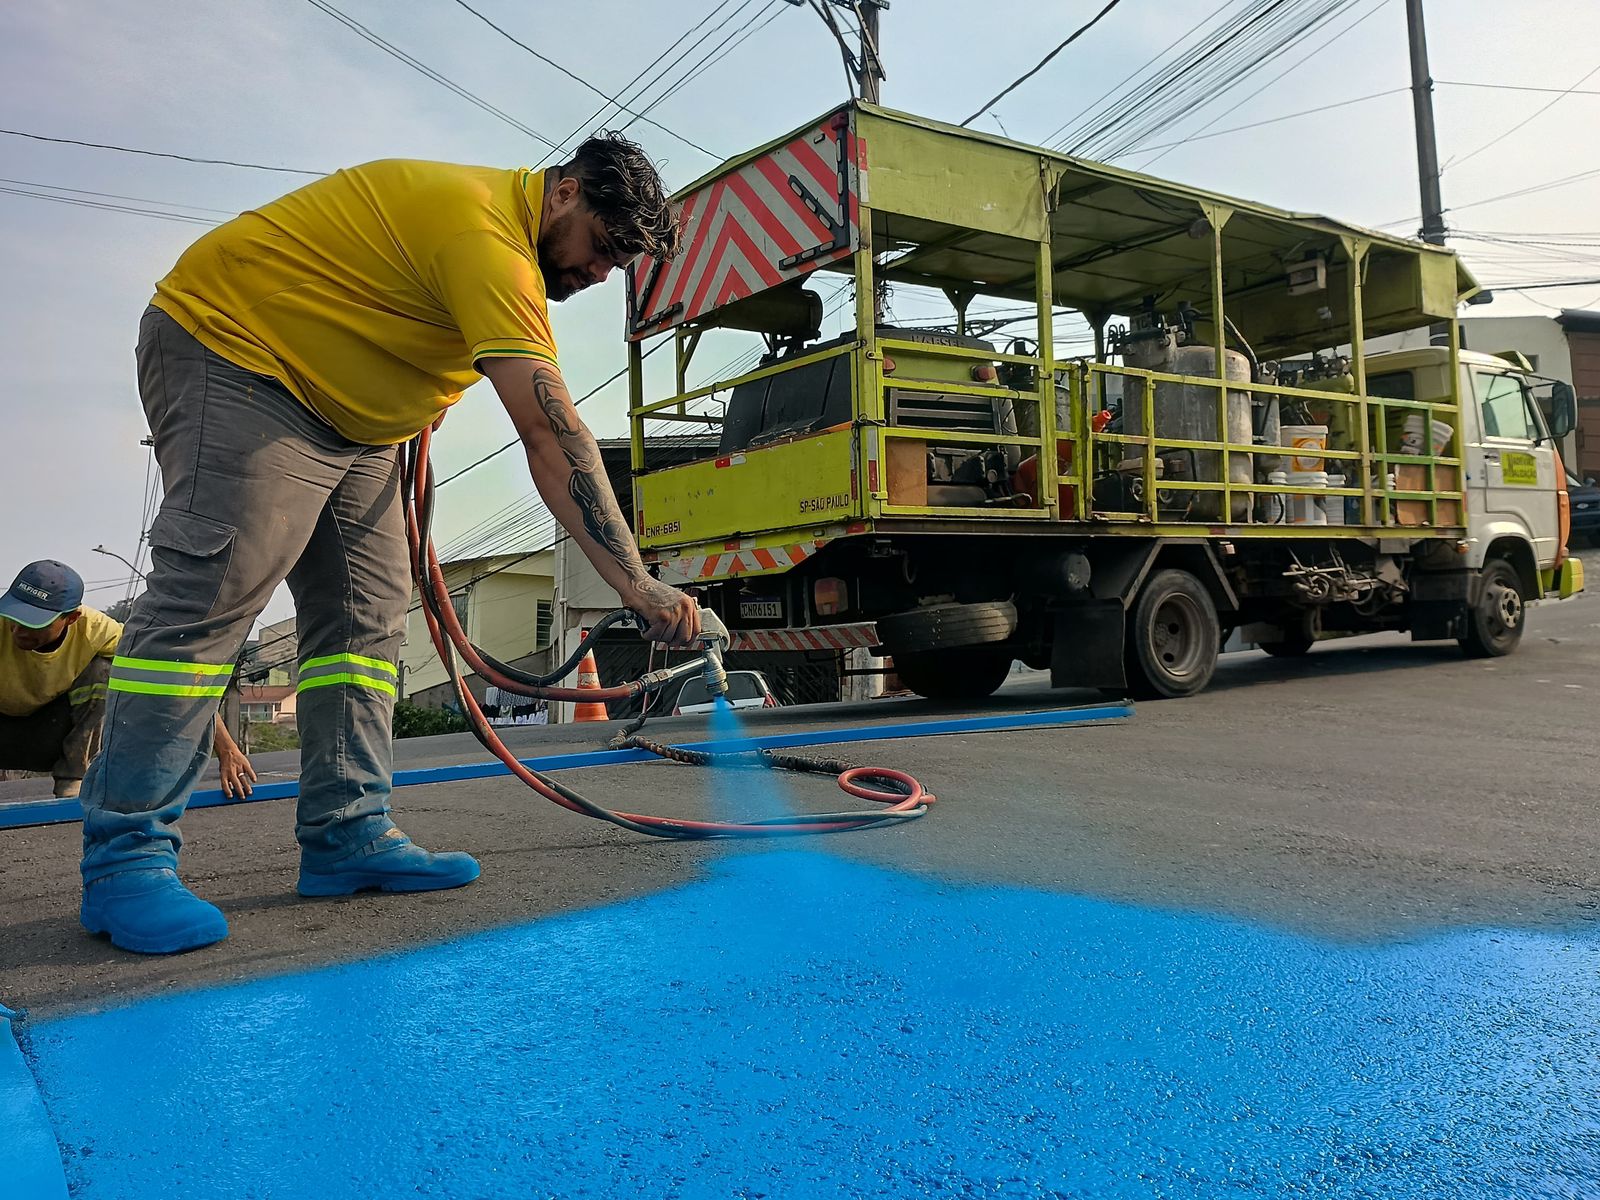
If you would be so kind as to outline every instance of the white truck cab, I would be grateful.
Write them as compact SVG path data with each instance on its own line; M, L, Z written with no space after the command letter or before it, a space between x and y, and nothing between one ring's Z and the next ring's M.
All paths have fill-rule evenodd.
M1535 375L1519 354L1495 355L1464 350L1459 353L1458 393L1461 401L1461 447L1465 473L1467 567L1478 571L1492 556L1505 556L1514 543L1523 546L1532 567L1547 578L1568 560L1564 550L1567 528L1565 473L1559 455L1558 438L1571 428L1574 400L1569 384ZM1373 353L1366 360L1368 386L1373 395L1423 399L1444 394L1450 357L1443 347Z

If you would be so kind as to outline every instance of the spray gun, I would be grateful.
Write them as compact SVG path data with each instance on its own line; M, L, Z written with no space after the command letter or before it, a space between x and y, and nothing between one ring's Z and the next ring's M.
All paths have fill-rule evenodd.
M639 678L638 682L644 692L653 692L672 681L702 671L707 692L713 697L725 696L728 690L728 682L723 657L731 643L731 637L724 623L710 609L700 608L701 629L699 636L700 656L673 667L648 672Z

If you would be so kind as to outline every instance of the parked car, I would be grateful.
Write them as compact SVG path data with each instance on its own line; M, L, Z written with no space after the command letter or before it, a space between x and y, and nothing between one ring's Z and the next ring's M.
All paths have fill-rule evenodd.
M750 671L729 671L727 697L733 710L778 707L778 702L767 680L760 672ZM714 701L707 689L703 678L695 676L685 680L672 715L711 713L714 708Z
M1592 477L1581 481L1568 472L1567 478L1568 492L1571 510L1571 541L1574 548L1584 546L1600 546L1600 488Z

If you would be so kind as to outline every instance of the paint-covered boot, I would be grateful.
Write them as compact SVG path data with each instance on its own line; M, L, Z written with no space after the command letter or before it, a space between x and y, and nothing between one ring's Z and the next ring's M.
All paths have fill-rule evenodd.
M390 831L348 856L330 863L315 863L303 858L297 891L303 896L318 897L350 895L360 891L415 892L450 889L470 883L480 875L479 863L469 855L461 852L431 853L414 844L398 828Z
M85 883L80 914L81 925L91 934L108 933L112 944L125 950L146 954L174 954L222 941L228 934L228 924L220 909L189 891L171 868L125 870Z

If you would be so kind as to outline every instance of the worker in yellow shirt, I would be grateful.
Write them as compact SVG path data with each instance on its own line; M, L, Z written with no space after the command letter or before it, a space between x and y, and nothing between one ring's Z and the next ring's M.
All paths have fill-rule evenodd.
M77 797L88 765L98 752L106 703L106 686L123 626L103 613L82 605L83 583L75 569L55 560L39 560L24 567L0 601L0 767L52 773L56 797ZM248 795L256 777L252 766L219 720L215 723L214 742L225 795Z
M401 499L399 445L440 420L472 382L487 376L522 440L532 479L554 515L656 642L690 644L700 628L694 600L649 576L559 369L547 306L600 281L635 256L675 257L681 226L655 168L637 145L617 134L587 139L567 163L541 171L388 159L337 172L212 230L189 248L158 286L137 342L139 386L163 479L164 501L149 531L153 569L126 626L109 679L105 744L84 782L83 926L128 950L169 954L225 938L225 916L178 879L179 820L203 763L205 733L248 630L278 584L287 578L297 609L297 717L303 755L296 818L302 896L461 887L480 873L467 853L429 854L390 821L392 708L410 584Z

